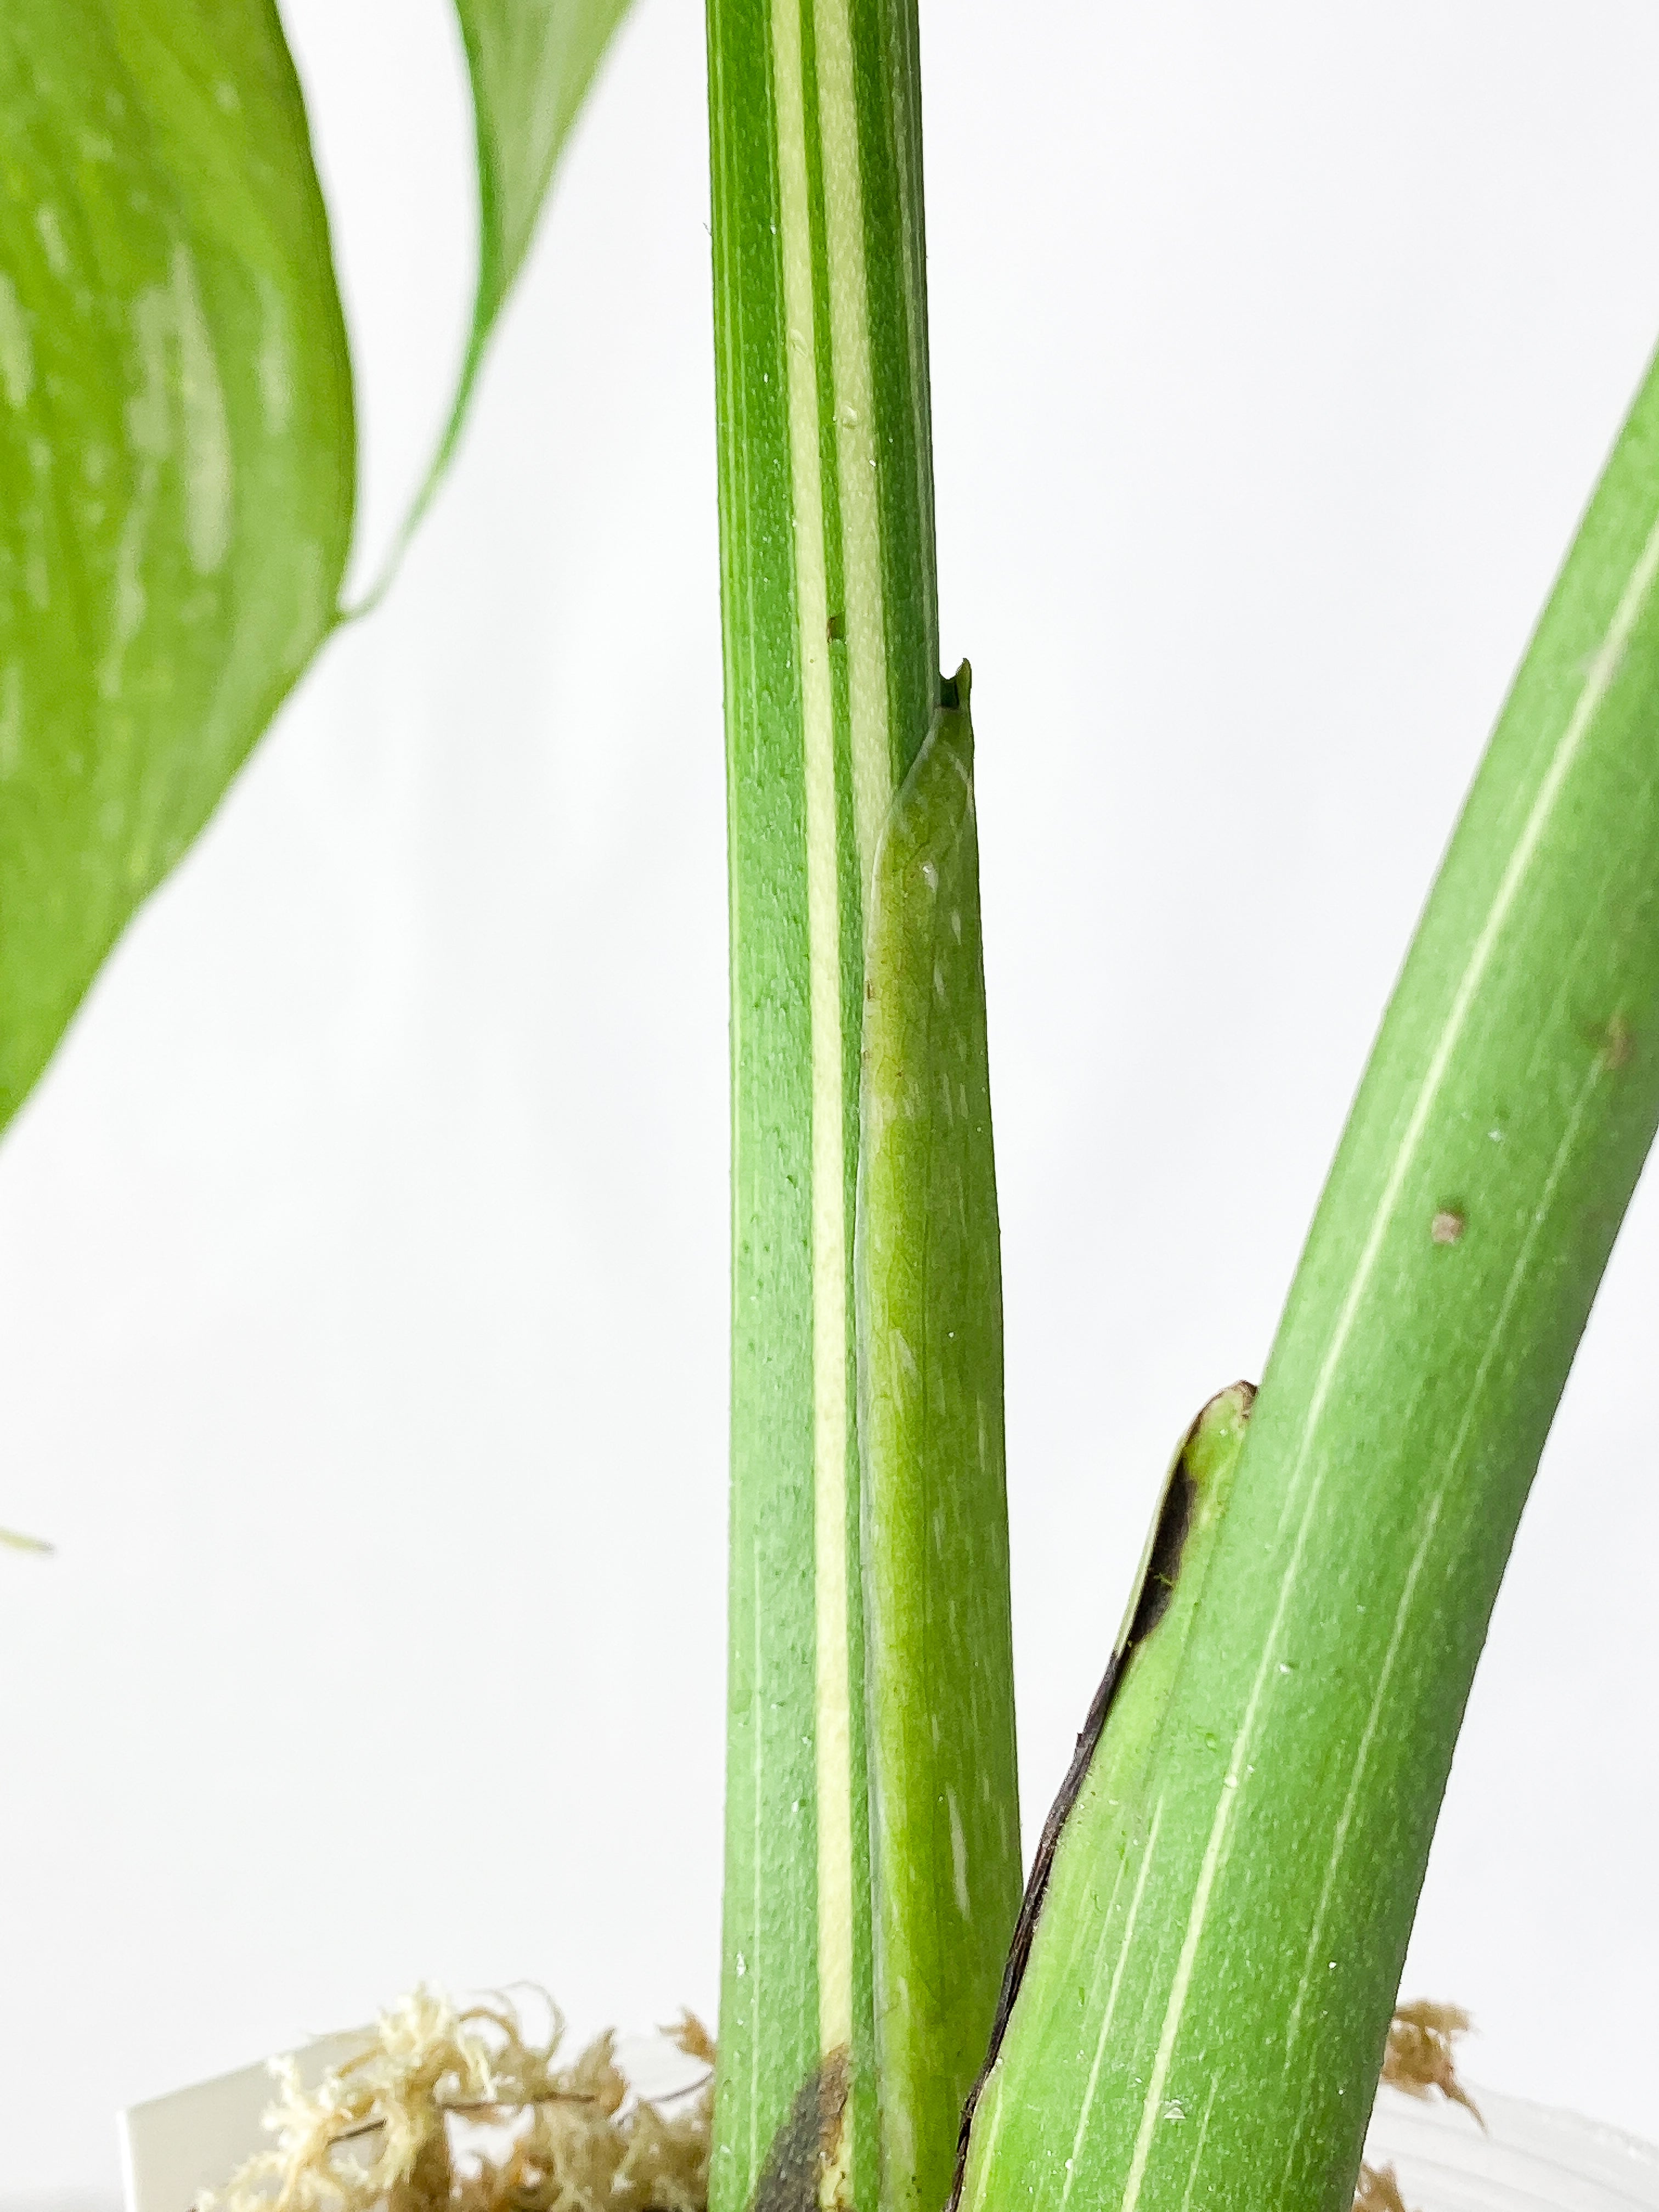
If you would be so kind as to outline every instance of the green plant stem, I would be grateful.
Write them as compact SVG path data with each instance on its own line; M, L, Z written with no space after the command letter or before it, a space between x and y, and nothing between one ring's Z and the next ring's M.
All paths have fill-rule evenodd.
M982 2061L989 2017L1018 1905L1020 1866L1012 1701L1001 1377L1001 1300L979 906L972 738L965 665L894 806L878 854L868 932L855 1270L868 1675L867 1703L884 2203L911 2212L939 2212L954 2167L962 2106Z
M1199 2206L1347 2212L1408 1934L1457 1729L1516 1522L1585 1320L1659 1112L1659 380L1650 371L1585 519L1480 770L1379 1036L1292 1288L1157 1745L1079 1906L1039 1928L1032 1970L974 2133L969 2203L1176 2212Z
M866 1681L853 1266L868 891L893 798L926 741L939 704L914 0L710 0L708 13L716 354L731 882L733 1121L733 1329L727 1831L720 2069L711 2191L715 2212L767 2201L896 2203L915 2184L902 2148L939 2138L930 2109L961 2094L949 2072L882 2079L876 2028L897 2000L880 1990L874 1898L885 1876L872 1845L867 1706L936 1694L936 1684ZM1012 1787L1006 1626L1000 1646L975 1652L1008 1742L980 1764ZM951 1987L919 1994L934 2015L957 2014L977 1952L951 1964ZM1009 1888L1002 1868L967 1864L963 1877L988 1913ZM966 2006L988 2024L994 1984Z
M1103 1907L1102 1876L1121 1880L1145 1768L1156 1747L1223 1522L1254 1393L1242 1382L1212 1398L1190 1425L1170 1466L1121 1629L1078 1741L1071 1765L1044 1824L1007 1960L988 2061L964 2110L963 2126L973 2124L974 2193L977 2198L994 2163L1010 2081L1017 2086L1036 2039L1066 2020L1088 1978L1089 1954L1098 1940ZM1019 2021L1012 2064L1002 2063L1002 2039L1016 2016ZM948 2212L956 2212L965 2175L958 2169Z

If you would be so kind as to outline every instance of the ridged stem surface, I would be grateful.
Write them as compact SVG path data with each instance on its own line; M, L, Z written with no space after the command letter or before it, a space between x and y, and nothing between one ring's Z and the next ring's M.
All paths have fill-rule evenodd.
M1054 2212L1188 2212L1194 2207L1347 2212L1389 2021L1456 1733L1518 1517L1591 1303L1659 1116L1659 378L1650 372L1585 518L1481 765L1384 1021L1292 1287L1156 1747L1079 1906L1038 1930L1036 1948L1072 1957L1065 1977L1036 1957L1015 2019L974 2135L968 2202Z
M732 1455L725 1948L713 2196L717 2212L751 2203L895 2204L920 2182L902 2148L945 2133L927 2114L962 2094L951 2073L881 2057L895 2021L990 2012L972 1967L953 1960L945 1989L900 1997L882 1987L898 1953L877 1937L884 1870L872 1845L870 1711L897 1699L927 1710L942 1696L937 1676L907 1673L903 1639L875 1638L896 1658L873 1680L866 1661L866 1598L881 1602L861 1531L855 1231L867 915L884 825L939 708L915 20L910 0L710 0L708 11L716 353L730 843L733 1098ZM1004 1742L990 1764L1012 1784L1004 1537L990 1564L1003 1586L1000 1648L980 1653ZM1010 1887L1002 1867L965 1869L970 1893L994 1901ZM1000 1318L995 1342L997 1529L1001 1529ZM867 1534L877 1550L898 1522L878 1511Z

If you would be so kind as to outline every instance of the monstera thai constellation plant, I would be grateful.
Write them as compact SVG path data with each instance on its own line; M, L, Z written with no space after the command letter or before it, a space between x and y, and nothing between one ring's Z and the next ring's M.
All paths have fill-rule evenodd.
M1385 1015L1259 1388L1223 1389L1184 1437L1078 1755L1024 1883L1017 1815L1001 1389L1001 1298L982 977L969 671L939 668L919 58L912 0L708 0L730 877L733 1194L730 1644L724 1967L709 2196L715 2212L1253 2206L1336 2212L1351 2202L1413 1911L1464 1703L1526 1492L1659 1110L1659 380L1639 392L1516 679ZM0 29L0 1111L17 1109L119 932L198 831L284 696L337 626L353 514L352 379L304 111L271 0L10 0ZM471 346L428 489L451 457L489 331L522 261L566 131L622 10L617 0L458 0L477 118L482 252Z

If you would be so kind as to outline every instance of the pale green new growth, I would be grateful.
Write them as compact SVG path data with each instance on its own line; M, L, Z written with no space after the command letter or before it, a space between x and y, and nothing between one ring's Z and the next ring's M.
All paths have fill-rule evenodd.
M884 2203L937 2212L949 2187L962 2106L981 2062L1020 1889L1002 1409L1000 1274L986 1034L968 672L965 663L894 805L879 848L870 909L864 1019L856 1264L860 1443L862 1465L878 2058L882 2090Z

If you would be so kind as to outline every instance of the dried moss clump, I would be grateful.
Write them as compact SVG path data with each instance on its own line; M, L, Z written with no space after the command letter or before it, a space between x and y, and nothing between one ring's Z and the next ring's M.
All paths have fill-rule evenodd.
M1354 2212L1407 2212L1400 2193L1394 2169L1390 2166L1374 2168L1362 2163L1354 2198Z
M1382 2084L1423 2100L1438 2094L1465 2107L1479 2122L1481 2116L1456 2075L1453 2039L1470 2029L1470 2016L1460 2008L1427 2001L1419 2001L1397 2007L1390 2024L1381 2078ZM1362 2163L1354 2199L1354 2212L1406 2212L1393 2167L1375 2168Z
M1470 2015L1458 2007L1424 2000L1396 2008L1390 2027L1381 2079L1383 2084L1422 2099L1437 2094L1463 2106L1480 2121L1480 2112L1458 2080L1455 2066L1454 2039L1471 2028Z
M712 2073L694 2086L696 2101L675 2117L635 2094L615 2061L613 2035L603 2035L568 2067L556 2063L564 2024L555 2008L546 2043L527 2040L516 2009L504 2000L459 2010L443 1996L422 1987L380 2018L372 2047L307 2091L293 2059L273 2063L279 2094L265 2120L276 2142L241 2168L224 2190L200 2199L196 2212L706 2212L712 2112ZM702 2024L688 2014L666 2036L678 2049L713 2067L714 2044Z

